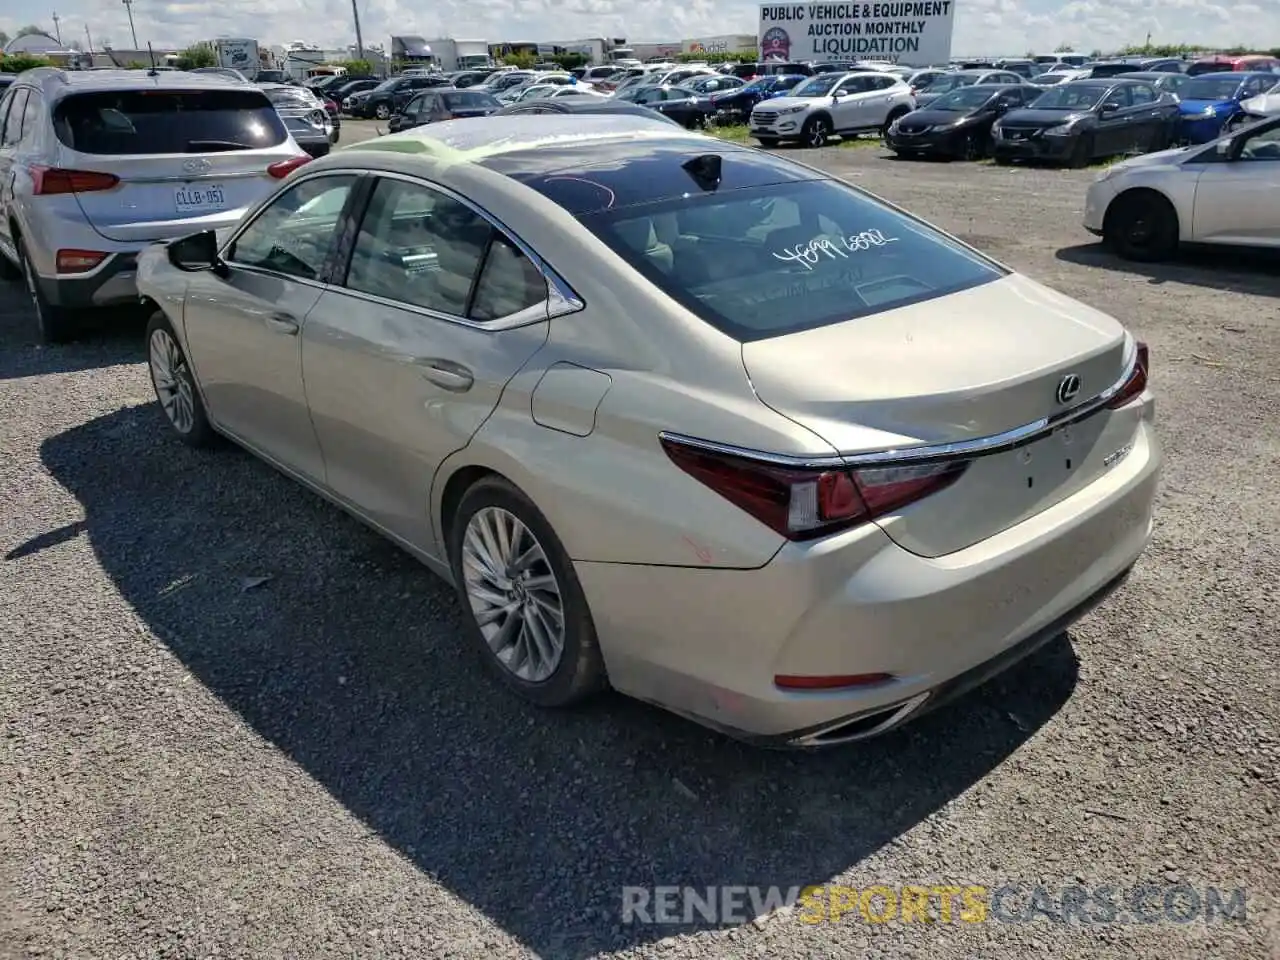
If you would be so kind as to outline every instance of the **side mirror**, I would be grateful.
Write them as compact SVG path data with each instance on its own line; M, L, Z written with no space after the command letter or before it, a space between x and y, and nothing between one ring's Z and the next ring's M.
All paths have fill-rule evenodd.
M1103 103L1100 111L1101 115L1105 116L1113 114L1119 110L1119 105L1113 102Z
M178 269L187 272L196 272L213 269L221 263L219 255L216 233L212 229L181 238L169 244L167 249L169 261Z
M999 102L995 104L994 109L996 113L1001 114L1008 112L1010 105L1006 102Z

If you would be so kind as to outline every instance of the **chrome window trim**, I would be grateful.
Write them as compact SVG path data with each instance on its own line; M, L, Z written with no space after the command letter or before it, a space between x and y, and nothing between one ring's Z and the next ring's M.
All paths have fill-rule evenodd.
M335 284L329 284L324 286L327 293L342 294L369 303L409 312L431 319L483 331L503 331L546 321L551 317L550 300L544 300L518 312L492 321L476 321L413 304L355 290Z
M769 463L782 467L800 469L854 468L973 459L1015 449L1035 441L1059 428L1082 421L1101 409L1122 389L1134 372L1137 364L1137 348L1131 343L1123 375L1104 391L1070 408L997 434L968 440L925 444L873 452L852 452L829 456L816 455L812 456L779 454L710 441L669 431L660 432L659 437L707 451Z

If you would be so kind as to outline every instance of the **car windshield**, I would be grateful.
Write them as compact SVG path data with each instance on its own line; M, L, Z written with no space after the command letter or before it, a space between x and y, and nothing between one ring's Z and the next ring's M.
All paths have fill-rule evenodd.
M990 89L973 87L953 91L937 99L929 104L929 109L934 110L965 112L979 108L995 95Z
M843 78L844 74L834 73L821 74L811 78L794 88L790 95L796 97L821 97L830 96L832 90Z
M1052 87L1034 101L1034 110L1088 110L1097 105L1112 87L1105 84L1090 84L1069 83Z
M1232 99L1241 85L1239 78L1229 75L1224 76L1218 75L1209 75L1196 78L1187 82L1178 93L1183 100L1205 100L1216 101Z
M1044 73L1029 79L1029 83L1039 86L1054 86L1064 81L1064 77L1059 74Z
M290 136L272 104L260 90L230 88L204 91L173 91L155 90L87 92L70 96L59 102L54 112L53 125L59 141L77 152L101 155L177 154L218 150L253 149L278 146Z
M939 77L925 88L926 92L933 94L943 94L967 86L975 84L979 80L979 75L971 74L947 74Z
M400 77L392 77L380 83L374 88L374 92L383 92L391 90L395 88L401 83L404 78Z
M734 189L723 195L710 193L653 203L639 203L580 216L581 222L665 293L721 331L745 342L840 322L936 298L1001 278L1005 271L928 226L837 180L820 179ZM683 245L677 257L658 239L678 236Z

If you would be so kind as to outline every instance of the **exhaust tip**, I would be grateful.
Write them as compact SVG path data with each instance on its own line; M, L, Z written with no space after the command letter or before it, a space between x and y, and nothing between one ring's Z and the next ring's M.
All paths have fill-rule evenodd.
M822 728L791 741L791 746L799 748L816 748L840 745L867 739L883 734L903 724L921 709L931 696L932 691L926 691L899 703L840 721L830 726Z

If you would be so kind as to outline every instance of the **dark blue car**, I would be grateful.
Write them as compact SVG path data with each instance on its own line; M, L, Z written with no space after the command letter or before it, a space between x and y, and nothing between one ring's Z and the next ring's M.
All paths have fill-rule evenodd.
M784 94L809 77L796 74L781 74L760 78L742 87L710 95L710 108L716 122L722 125L745 123L753 108L762 101Z
M1280 79L1275 74L1259 72L1219 72L1205 74L1191 78L1177 91L1180 99L1180 139L1191 144L1207 143L1221 136L1226 124L1242 111L1241 101L1262 94Z

